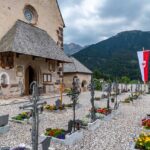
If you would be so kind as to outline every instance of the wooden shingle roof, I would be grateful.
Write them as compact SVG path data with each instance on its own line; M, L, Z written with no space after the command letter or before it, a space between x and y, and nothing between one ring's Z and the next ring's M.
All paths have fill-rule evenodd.
M30 55L34 56L41 57L49 59L58 60L64 62L71 62L68 56L59 48L54 40L49 36L47 32L43 30L32 25L26 23L22 21L18 20L15 24L6 34L1 40L0 43L0 52L14 52L22 54Z
M79 73L92 74L92 71L91 71L80 62L76 59L74 57L70 57L70 58L72 62L73 63L64 64L64 73Z

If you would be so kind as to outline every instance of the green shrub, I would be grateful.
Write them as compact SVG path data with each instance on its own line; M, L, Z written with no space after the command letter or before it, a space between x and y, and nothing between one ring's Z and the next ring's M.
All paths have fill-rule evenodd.
M101 85L100 80L96 79L94 79L95 90L102 90L102 83Z

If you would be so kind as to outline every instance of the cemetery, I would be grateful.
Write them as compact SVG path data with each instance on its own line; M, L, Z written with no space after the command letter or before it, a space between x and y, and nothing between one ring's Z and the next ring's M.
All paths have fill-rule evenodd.
M66 54L64 50L65 45L64 40L64 29L66 26L59 5L57 0L40 0L24 0L20 1L14 0L1 1L0 10L0 23L1 27L0 32L0 150L150 150L150 84L148 81L148 74L149 70L148 65L150 50L138 51L139 64L142 77L141 81L138 70L135 71L133 77L129 79L138 61L131 61L125 68L122 62L114 67L111 66L123 58L111 51L117 48L113 39L110 45L104 40L105 44L102 44L104 48L102 52L109 51L106 57L97 56L99 52L94 54L94 50L87 55L81 55L80 60L83 56L89 65L89 69L76 59L76 54L70 55ZM83 1L81 4L87 7L82 13L87 17L81 21L85 25L77 27L80 20L75 23L73 32L70 30L74 38L82 40L80 37L75 35L76 29L88 28L89 17L88 10L99 20L99 15L96 14L95 7L98 1L88 9L89 2ZM107 62L114 55L119 57L113 60L109 66L101 68L96 66ZM113 23L117 26L115 21L120 22L120 18L114 19L105 21L109 24ZM90 47L88 42L87 46L83 46L80 50L84 51L86 48ZM70 8L63 13L69 16ZM104 39L108 34L104 33L103 38L99 37L98 39ZM94 76L94 69L98 69L97 75ZM95 36L93 30L89 30L86 34L91 32ZM117 34L117 39L124 33ZM106 74L105 69L110 69ZM96 20L93 20L91 28ZM133 56L127 53L127 57ZM108 48L112 45L114 49ZM96 48L96 43L92 47ZM132 63L132 67L130 69L130 63ZM116 68L121 68L121 72ZM81 7L76 6L77 10ZM123 46L125 44L120 40ZM90 36L92 41L93 36Z
M14 100L0 101L0 111L2 115L0 118L1 125L0 130L0 143L1 147L16 148L20 146L25 147L28 149L39 149L43 150L54 149L102 149L133 149L148 150L149 145L147 143L150 137L149 132L150 127L149 116L150 118L148 105L150 104L149 100L150 96L146 94L148 88L144 92L144 84L140 89L136 89L137 85L133 85L132 92L128 84L129 92L122 93L120 91L119 94L115 92L110 84L105 85L105 89L101 91L96 91L94 87L94 83L92 79L89 88L89 92L80 93L78 90L78 81L75 77L72 82L72 91L69 95L63 96L62 104L58 97L49 98L38 95L38 86L35 81L33 89L33 93L28 102L24 99L20 100L18 102L13 103ZM45 107L49 105L58 108L54 111L59 111L59 113L53 113L53 111L45 111ZM71 104L71 107L64 107L65 111L59 108L64 104ZM129 98L133 100L127 105L124 105L124 101ZM101 97L105 93L108 97L104 97L97 101L94 97ZM80 106L77 110L76 104L80 104ZM116 88L122 88L119 84ZM113 96L109 93L114 92Z

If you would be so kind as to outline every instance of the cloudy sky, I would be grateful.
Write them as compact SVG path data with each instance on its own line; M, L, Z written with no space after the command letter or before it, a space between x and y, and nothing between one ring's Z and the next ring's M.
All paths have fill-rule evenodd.
M137 30L150 31L150 0L58 0L66 26L64 35L65 43L69 43L72 42L83 45L87 45L99 42L100 41L108 38L118 33L119 32L129 30Z

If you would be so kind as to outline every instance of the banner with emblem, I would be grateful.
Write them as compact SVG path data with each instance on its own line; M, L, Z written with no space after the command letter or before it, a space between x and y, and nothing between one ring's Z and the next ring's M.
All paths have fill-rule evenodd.
M150 50L146 50L142 51L139 51L137 52L139 63L140 68L142 77L142 80L146 83L148 80L149 64L149 62Z

